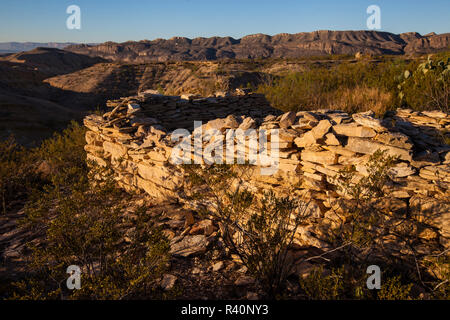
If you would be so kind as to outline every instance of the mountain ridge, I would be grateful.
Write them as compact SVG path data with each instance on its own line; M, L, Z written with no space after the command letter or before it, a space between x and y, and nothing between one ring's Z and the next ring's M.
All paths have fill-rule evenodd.
M316 56L334 54L354 54L358 52L372 55L391 54L395 55L431 53L448 49L450 45L450 33L438 34L431 33L423 36L416 32L410 32L398 34L378 31L341 31L320 30L312 32L304 32L292 34L282 33L271 36L259 33L245 36L239 39L231 37L199 37L191 39L184 37L173 37L169 39L163 39L131 41L120 43L110 41L99 44L83 44L71 45L65 48L66 50L91 56L96 56L116 61L143 63L153 61L196 61L230 59L285 58L296 58L304 56Z

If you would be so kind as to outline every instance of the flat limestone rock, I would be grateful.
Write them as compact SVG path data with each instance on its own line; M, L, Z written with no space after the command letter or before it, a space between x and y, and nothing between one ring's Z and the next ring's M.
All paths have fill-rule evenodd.
M327 116L337 124L342 124L340 123L351 121L351 119L347 113L328 113Z
M373 116L373 112L372 111L368 111L368 112L357 113L352 115L353 120L357 123L365 127L368 127L373 129L376 131L384 131L387 129L382 125L382 120L374 118Z
M345 136L352 137L371 138L376 136L376 132L373 129L361 126L355 123L349 123L347 124L341 124L335 125L334 124L333 129L336 134Z
M378 134L374 139L379 142L385 144L405 149L410 149L414 146L413 145L408 136L402 133L398 132L385 132Z
M108 141L106 141L103 143L103 147L105 151L105 152L109 153L112 157L116 159L126 156L127 152L128 149L122 144L113 143Z
M248 117L243 120L243 122L239 125L239 129L244 130L252 129L256 127L256 122L250 117Z
M357 153L368 154L372 154L379 150L385 150L389 156L390 155L394 157L398 157L402 160L411 161L412 159L412 155L410 150L403 149L396 147L384 145L380 143L375 142L372 140L355 137L349 137L348 142L345 148L349 150Z
M161 287L164 291L168 291L172 289L178 279L176 276L169 274L164 274L163 278L160 285Z
M191 236L185 236L182 240L171 245L170 253L176 256L187 257L203 253L207 250L208 243L207 239L205 235L195 235Z
M142 189L151 196L155 198L166 199L176 199L178 195L174 192L166 188L151 181L143 179L138 176L136 176L137 183L137 187L141 188Z
M436 166L429 166L423 167L420 171L419 175L423 178L430 180L435 180L447 182L450 182L450 166L448 165L440 165Z
M325 149L331 151L339 155L341 155L347 157L356 157L356 153L349 150L343 147L339 146L333 146L327 145L322 147Z
M225 127L228 128L234 129L238 128L240 124L239 122L234 115L230 115L225 118Z
M224 127L225 129L226 123L225 119L216 119L209 121L206 125L206 130L216 130L221 131Z
M315 127L318 123L318 121L314 120L300 119L298 124L296 124L292 125L292 128L297 130L309 130ZM304 120L306 121L303 121Z
M316 140L321 139L327 134L329 130L332 126L331 122L328 120L322 120L311 130L312 134Z
M408 165L404 165L406 166L398 166L394 167L389 170L389 174L393 176L394 177L399 178L406 177L412 175L416 173L416 170L412 167Z
M87 153L87 160L96 164L102 167L107 167L107 162L103 159L99 157L97 157L89 153Z
M141 111L141 106L139 104L133 103L129 103L128 105L127 114L133 114L138 112Z
M298 147L303 148L316 144L316 140L314 137L313 133L310 131L308 131L302 136L294 140L295 143Z
M413 196L410 200L410 205L413 215L418 221L427 223L428 224L439 229L441 234L445 237L450 238L450 206L448 203L437 200L429 197Z
M332 165L330 164L337 164L338 160L338 155L330 151L320 151L318 152L306 150L301 153L301 158L303 161L307 161L315 163Z
M428 117L435 118L440 118L444 119L448 117L449 115L447 113L437 110L433 110L435 111L422 111L421 113Z
M340 142L333 133L327 133L325 136L325 144L335 146L340 146L341 144Z
M279 137L280 141L289 142L291 142L295 140L298 134L292 129L279 129Z

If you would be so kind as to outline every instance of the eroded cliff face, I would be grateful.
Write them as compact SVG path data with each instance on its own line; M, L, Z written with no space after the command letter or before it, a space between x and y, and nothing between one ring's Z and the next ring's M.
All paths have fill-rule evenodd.
M416 39L412 41L408 41L408 43L404 49L405 54L422 53L430 53L430 52L448 49L450 45L450 33L436 35L432 35L425 37L421 37Z
M336 54L354 54L358 52L375 55L386 54L392 54L397 55L419 53L429 53L448 49L450 42L450 34L431 34L423 36L414 32L399 34L399 35L386 32L370 31L334 31L322 30L320 31L291 34L284 33L271 36L263 34L256 34L237 39L226 37L198 38L192 39L180 37L174 37L170 39L158 39L151 41L128 42L122 43L107 42L99 45L75 45L67 47L66 50L88 55L119 61L140 63L153 61L186 60L214 60L228 58L244 59L265 58L293 58L305 56Z
M185 200L190 191L186 184L186 174L181 166L173 163L171 155L178 142L171 139L171 133L177 128L187 128L192 133L193 120L204 122L201 130L216 129L220 137L224 137L229 129L265 129L268 137L276 128L279 136L278 170L272 174L262 174L257 164L245 184L257 193L270 190L282 195L288 194L308 202L312 213L309 224L299 229L296 241L301 245L311 245L323 248L327 247L326 236L329 229L346 217L341 201L350 200L349 195L336 186L336 178L343 169L353 166L356 171L354 179L358 180L368 175L368 160L379 149L396 158L395 163L389 172L390 182L384 187L387 196L373 203L387 212L388 219L402 219L407 221L409 233L417 234L419 241L448 248L450 244L450 205L448 201L450 194L450 147L442 141L449 141L450 115L440 111L415 112L411 110L401 109L386 115L384 119L375 118L372 112L359 113L351 115L340 111L323 110L281 113L270 106L263 96L240 90L239 95L228 95L223 92L214 97L201 98L191 95L169 97L148 92L139 95L111 101L107 104L114 109L102 115L91 115L85 118L87 159L111 170L119 184L125 189L145 193L158 200L182 202L190 208L196 204ZM396 243L395 248L398 254L404 254L408 249L400 243ZM203 142L204 150L212 141L206 138ZM385 245L391 243L392 239L387 238ZM246 145L246 153L250 153L250 147Z

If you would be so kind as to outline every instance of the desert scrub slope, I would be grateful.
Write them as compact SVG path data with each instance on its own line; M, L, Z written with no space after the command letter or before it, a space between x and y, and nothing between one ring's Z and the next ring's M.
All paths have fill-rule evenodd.
M402 107L411 108L415 110L430 110L435 109L448 110L449 83L448 68L448 61L450 54L447 52L424 58L408 60L401 58L384 57L379 60L343 61L337 64L313 64L303 72L294 72L268 78L266 82L259 85L255 90L264 94L274 107L279 108L284 111L291 111L322 109L337 109L352 112L371 110L381 115L386 111ZM411 74L413 75L405 79L405 75ZM417 69L421 70L413 73Z

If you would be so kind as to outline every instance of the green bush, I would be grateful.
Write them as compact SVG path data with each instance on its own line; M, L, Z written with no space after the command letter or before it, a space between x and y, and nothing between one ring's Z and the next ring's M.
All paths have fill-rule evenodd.
M335 228L331 234L331 240L336 242L337 246L346 243L352 243L352 247L370 247L374 245L385 223L385 214L374 205L375 201L385 196L385 186L389 179L388 173L394 163L394 158L386 155L386 151L376 151L369 159L366 165L367 175L357 179L357 173L354 166L341 170L335 178L335 183L339 191L347 196L347 200L341 201L340 205L345 213L346 217L346 222Z
M308 299L315 300L334 300L341 299L345 296L344 279L344 268L334 269L327 275L324 274L323 266L312 271L308 276L303 279L300 279L300 284L301 288Z
M35 183L39 182L39 176L36 172L36 160L33 153L29 152L23 147L17 144L12 137L0 143L0 202L1 200L0 212L5 213L10 209L13 204L13 201L19 201L25 199Z
M418 59L410 61L402 58L385 58L378 61L359 61L355 62L341 61L338 65L330 66L324 63L315 65L311 63L306 64L306 71L277 76L258 86L257 91L264 94L272 105L284 111L291 111L322 109L340 109L350 113L371 110L382 116L387 111L401 106L418 110L428 110L439 109L448 112L449 100L449 84L448 61L450 53L437 54L433 59L419 64ZM411 74L410 70L418 70Z
M249 273L257 279L264 289L267 297L273 298L281 293L292 270L294 263L288 253L299 225L308 217L307 204L289 197L280 197L271 192L263 194L259 197L244 186L245 179L250 174L252 169L248 166L213 165L206 168L198 165L186 165L185 169L189 176L189 190L197 190L192 195L192 199L198 201L201 206L200 214L213 219L221 226L222 237L225 244L232 253L238 256L243 265L247 267Z
M83 148L86 142L84 136L85 128L74 121L60 133L55 133L53 137L42 142L41 146L33 149L28 149L17 144L12 137L4 141L0 142L0 190L1 210L4 214L9 209L14 201L26 202L33 190L39 190L43 188L52 180L57 179L68 182L72 179L76 179L81 175L85 176L87 172L86 161L86 154Z
M48 167L47 178L34 186L25 208L26 217L21 221L21 228L33 231L39 240L28 243L31 255L27 262L28 277L15 283L15 294L9 298L17 299L127 299L143 297L165 297L157 288L157 283L167 266L169 243L147 213L145 208L137 208L132 216L125 216L125 210L130 204L131 195L117 188L115 181L108 171L92 163L88 168L86 162L84 134L85 129L76 123L72 123L68 129L48 140L44 141L41 147L28 152L33 154L33 159L46 162ZM69 265L78 265L82 271L82 290L68 291L65 284L67 277L66 270ZM103 181L98 181L93 177L104 176Z
M86 143L85 136L86 128L73 120L67 128L60 133L55 133L53 137L42 142L41 146L34 150L35 157L41 161L45 161L49 168L49 173L52 178L61 178L70 180L72 176L75 178L80 174L86 175L87 171L86 158L86 153L84 150L84 146Z
M400 282L400 276L395 276L387 279L383 284L381 288L377 294L377 298L381 300L407 300L411 299L410 295L411 287L412 289L412 284L405 285Z
M432 275L437 279L431 283L432 287L432 298L435 299L450 300L450 255L441 253L437 255L432 256L428 256L423 259L423 263L424 267L428 269Z
M411 299L410 293L413 283L405 284L401 283L401 275L394 276L386 274L382 277L381 289L369 290L366 285L367 275L358 267L346 265L346 269L342 266L335 268L325 273L323 267L316 268L306 277L300 280L300 286L304 295L309 299L314 300L330 300L353 299L368 299L372 300L376 299L383 300L407 300Z
M131 197L115 187L111 180L104 183L88 186L75 185L70 193L57 188L50 193L42 193L43 200L29 206L26 212L28 216L24 222L24 227L39 230L45 234L41 243L29 245L33 253L28 265L29 271L32 277L18 283L15 298L30 299L127 299L141 297L161 297L157 290L157 282L167 266L169 245L160 228L156 227L144 208L138 208L134 213L136 218L128 218L123 214ZM68 276L65 269L71 265L77 265L82 269L81 289L72 292L67 290L65 283Z
M291 73L285 76L281 76L270 82L259 86L257 91L266 95L267 99L276 107L286 111L291 110L308 110L328 108L333 109L343 109L350 112L361 111L361 108L372 109L376 102L382 97L384 104L377 108L386 110L395 104L394 96L390 94L400 82L397 76L406 64L402 59L388 62L381 62L377 64L365 62L350 63L344 62L336 66L330 67L324 65L312 66L304 72ZM373 101L351 101L366 91L376 89L380 91L374 96ZM345 95L347 89L351 91L356 89L360 91L354 97L349 94ZM357 105L363 102L367 105Z
M416 110L439 109L445 112L449 112L450 94L450 53L436 55L432 59L430 55L426 61L421 63L416 67L413 73L408 69L403 72L400 77L402 83L398 85L399 92L398 94L403 104Z

